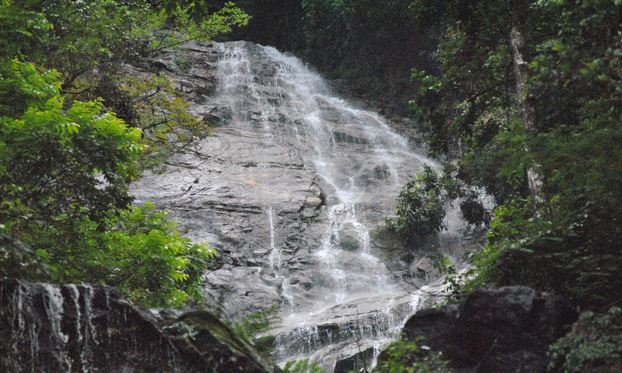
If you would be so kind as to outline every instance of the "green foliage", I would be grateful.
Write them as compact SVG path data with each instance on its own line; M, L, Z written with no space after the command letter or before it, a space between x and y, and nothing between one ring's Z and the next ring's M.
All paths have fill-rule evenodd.
M26 53L38 43L42 33L48 32L52 29L52 25L43 13L29 7L17 4L12 0L2 0L0 3L0 56L11 58L21 55L22 53Z
M209 13L209 9L204 3L192 1L165 1L160 4L159 11L154 14L151 19L151 27L160 30L166 27L167 31L161 32L158 38L154 39L151 44L151 48L156 51L172 47L191 40L205 41L211 39L220 34L231 32L233 27L242 27L248 25L251 17L240 9L232 2L227 2L219 10Z
M535 272L527 274L527 270L514 272L514 266L500 265L500 260L504 255L513 256L532 253L528 246L532 239L550 232L551 223L540 219L534 219L530 200L520 199L497 207L494 212L494 218L487 236L486 246L474 256L473 261L478 271L478 277L471 282L467 284L467 288L479 287L493 283L502 279L510 283L524 283L525 277L543 275L543 272L538 269L534 268Z
M156 137L162 137L169 131L176 127L188 129L195 134L199 133L201 129L205 129L205 125L188 111L189 104L184 99L177 96L171 79L164 75L134 74L136 75L122 75L117 78L119 82L118 89L122 96L126 98L126 105L130 106L135 114L132 124L140 129L152 131Z
M8 230L20 236L34 226L62 225L65 220L86 216L97 219L102 217L110 208L123 208L131 201L127 195L128 183L138 175L137 159L142 150L139 130L129 128L111 112L106 112L99 101L75 102L67 109L63 109L64 100L60 93L56 73L37 73L33 65L14 61L1 69L5 78L1 84L0 93L4 96L16 93L25 100L18 109L5 110L6 114L19 116L0 116L0 190L3 197L0 217Z
M611 372L620 370L622 366L622 310L618 307L612 307L606 313L598 314L591 312L584 312L569 333L550 346L548 355L549 359L548 371L569 373L595 371Z
M140 129L144 132L143 143L148 146L140 161L141 166L146 169L155 167L168 157L175 149L175 142L186 143L190 142L194 136L206 136L209 132L209 126L188 111L189 106L188 102L178 95L170 78L163 74L157 75L143 73L125 74L119 74L114 78L115 82L112 86L105 83L100 84L98 92L103 93L115 100L107 102L115 109L122 112L131 125ZM174 141L169 140L172 134Z
M467 288L465 286L474 273L474 269L470 269L463 271L459 271L449 257L445 255L441 255L436 261L435 264L439 271L443 276L443 280L444 292L447 296L447 301L456 301L464 292Z
M27 245L4 234L0 234L0 268L3 277L10 278L20 278L24 273L28 273L30 278L34 280L43 280L49 278L49 269L41 262L40 258L42 253L36 253ZM4 226L0 224L0 231L4 230Z
M447 365L447 362L443 360L441 353L437 353L430 350L428 346L422 345L421 340L415 342L407 341L397 341L388 346L383 353L384 356L379 359L377 367L372 371L379 373L420 373L449 372L450 370Z
M411 7L420 21L445 23L443 38L435 55L436 65L424 71L414 71L411 76L419 88L411 104L415 115L429 135L433 153L449 152L457 156L455 176L464 184L483 189L495 198L497 205L485 248L474 258L481 275L469 286L522 284L567 295L583 306L601 308L622 296L614 284L622 281L619 273L622 201L621 185L622 165L622 121L622 91L619 83L621 78L622 32L620 3L608 1L447 1L416 0ZM521 31L526 41L522 53L527 63L525 92L519 96L509 40L512 24ZM530 199L526 172L535 168L542 177L544 201ZM466 218L472 221L487 220L485 211L472 207L468 198L463 203ZM533 110L536 124L527 129L519 114L519 102L523 102Z
M243 317L237 322L231 322L229 326L235 331L237 335L249 341L253 341L259 334L269 329L270 326L274 321L277 316L278 306L275 305L268 309L251 313Z
M203 299L202 290L202 275L210 259L216 252L203 245L193 243L190 239L182 237L174 222L169 221L166 212L157 210L151 202L141 206L134 206L105 221L106 230L103 234L97 231L97 226L93 224L85 224L82 228L86 269L79 279L86 282L97 282L113 285L129 298L138 303L159 306L178 307L190 300L197 302ZM72 264L67 262L65 269ZM68 279L59 278L60 282Z
M248 16L232 3L226 3L219 11L209 12L207 8L197 13L198 2L167 2L99 0L77 2L68 0L32 1L22 2L5 0L0 3L0 59L15 58L57 70L60 74L62 91L68 104L73 100L89 101L102 97L107 108L115 111L130 125L143 129L148 128L146 142L155 154L162 153L170 148L166 134L175 126L190 129L192 134L205 133L205 126L187 111L187 104L175 91L170 80L163 76L131 76L121 73L127 70L125 63L140 65L144 57L152 56L160 50L191 40L206 40L248 23ZM13 87L17 92L6 92L0 110L13 110L16 116L28 98L20 90L36 88L32 87ZM154 164L159 157L152 157L148 154L146 164ZM182 69L188 69L187 63L182 63Z
M0 252L2 274L18 277L59 282L89 282L113 285L135 302L157 306L179 306L189 300L199 301L202 297L200 285L203 271L214 252L183 237L164 212L159 212L149 202L142 207L132 206L128 190L129 183L139 175L138 160L143 148L140 129L130 128L112 113L104 110L100 101L64 103L57 74L53 72L38 72L34 65L15 61L0 63L3 80L0 84L0 101L9 103L19 98L15 105L2 107L0 114L0 193L3 197L0 203L0 235L3 241Z
M408 242L415 242L433 233L443 229L443 220L445 216L445 200L441 193L442 191L438 176L429 166L426 166L423 173L414 180L406 184L400 193L397 204L397 216L393 218L387 218L386 221L387 228L398 235L404 240Z
M0 14L0 28L11 34L16 34L20 36L15 42L5 44L0 54L9 58L16 57L57 69L63 74L63 88L71 87L77 78L91 71L99 65L115 60L127 60L137 57L144 48L144 43L141 39L145 34L147 26L144 15L150 11L146 2L139 1L119 2L111 0L97 0L85 2L78 2L67 0L54 0L43 2L6 0L2 2Z
M177 306L202 299L201 283L202 274L214 252L183 237L165 212L157 211L154 205L133 206L128 191L130 182L140 175L139 160L148 145L157 153L169 148L167 133L174 128L182 128L191 134L202 134L206 127L187 111L188 104L175 93L171 79L140 74L131 77L116 72L125 71L124 63L140 63L140 58L188 40L204 40L248 23L248 16L231 3L212 13L199 2L156 2L141 0L120 1L114 0L72 1L68 0L30 1L0 0L0 196L0 268L3 275L55 282L89 282L113 285L133 301L152 306ZM104 104L120 112L120 117L105 109Z
M40 107L53 97L58 95L60 86L58 82L58 74L53 71L40 73L34 65L13 60L0 64L0 97L4 98L0 104L0 116L5 117L17 117L22 115L26 110L29 104L36 105Z
M325 370L315 363L310 362L307 360L298 360L296 361L288 361L283 369L283 373L325 373Z
M232 3L228 3L216 12L195 12L199 2L154 2L143 0L120 1L116 0L96 0L76 2L69 0L52 0L43 2L3 0L0 4L0 56L23 59L59 70L63 77L63 90L82 93L84 86L75 91L76 86L97 80L98 68L106 69L123 62L135 63L142 56L151 55L161 49L171 47L190 40L208 40L222 33L230 32L233 26L246 26L250 18Z

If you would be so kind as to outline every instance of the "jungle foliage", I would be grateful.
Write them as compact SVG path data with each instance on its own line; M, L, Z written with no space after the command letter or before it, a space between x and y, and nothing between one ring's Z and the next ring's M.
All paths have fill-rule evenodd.
M569 373L580 372L605 371L616 371L622 369L622 310L618 307L611 307L607 312L599 314L589 311L582 314L580 318L573 326L571 331L565 336L549 347L549 358L548 371Z
M56 282L87 282L113 285L133 301L154 306L177 306L203 298L200 289L203 271L215 251L186 239L164 211L158 211L153 204L133 205L128 184L140 175L140 158L147 148L141 129L153 126L165 117L165 125L192 127L196 122L184 109L184 102L175 97L170 82L158 82L157 94L152 94L150 85L139 78L120 80L110 73L130 62L134 63L185 40L204 40L248 22L248 16L229 2L215 12L197 9L197 3L99 0L80 2L62 0L40 1L1 0L0 5L0 196L0 272L5 276ZM163 108L165 115L145 115L155 106ZM124 108L125 121L109 109ZM101 90L102 81L112 82L115 89ZM127 97L126 105L119 104L119 96ZM150 100L136 100L141 96L149 96Z
M618 284L622 282L622 221L622 102L622 2L615 0L576 0L448 1L414 0L411 8L419 26L443 24L443 32L431 65L413 69L411 76L418 89L409 105L420 127L427 135L432 153L446 159L445 177L456 181L446 191L462 198L461 209L469 223L487 223L488 229L485 246L471 258L475 266L474 277L458 288L463 292L483 286L524 285L567 296L583 313L568 334L549 347L549 372L616 371L620 369L619 305L622 301L622 292ZM424 204L409 204L401 197L397 215L416 216L428 212ZM494 198L496 207L488 212L478 201L476 192L483 192ZM430 196L420 189L415 196L419 199ZM398 365L400 358L390 358L387 363ZM411 181L404 189L403 194L413 189ZM399 369L412 369L412 361ZM411 231L408 236L416 237L419 232Z
M481 188L497 201L485 249L475 258L480 274L472 286L522 284L567 295L585 308L601 308L622 301L620 269L622 265L620 253L622 198L621 190L622 162L622 3L618 1L527 1L438 1L416 0L412 5L420 22L441 22L445 25L442 40L435 54L436 65L427 71L413 70L412 77L418 85L418 93L410 103L413 111L429 137L433 152L440 154L453 154L457 166L453 174L463 184ZM535 193L527 177L530 170L542 179L541 193ZM533 113L533 124L525 123L524 108Z

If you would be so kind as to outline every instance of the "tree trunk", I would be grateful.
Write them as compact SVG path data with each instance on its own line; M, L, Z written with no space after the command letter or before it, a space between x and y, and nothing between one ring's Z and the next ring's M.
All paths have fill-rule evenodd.
M528 66L523 57L523 50L525 45L525 41L519 27L519 19L516 12L512 6L512 2L508 0L510 13L512 21L510 35L510 40L516 87L520 115L528 132L537 130L535 111L528 98L527 84L528 74ZM544 201L543 182L542 176L537 169L540 168L535 164L527 168L528 187L537 204Z

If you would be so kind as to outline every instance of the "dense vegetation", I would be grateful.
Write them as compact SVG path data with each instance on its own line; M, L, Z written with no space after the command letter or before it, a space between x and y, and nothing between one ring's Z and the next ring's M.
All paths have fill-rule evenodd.
M417 1L418 17L429 20L441 16L446 25L445 36L436 53L439 73L413 72L413 78L419 82L419 95L411 102L418 119L427 128L434 151L444 153L454 150L457 156L455 175L466 184L482 188L497 200L486 247L477 262L480 270L477 284L524 284L566 295L585 308L605 308L622 300L622 294L615 284L620 283L620 247L622 196L618 187L622 181L622 120L621 59L622 4L614 1L558 1L440 2Z
M19 1L3 0L0 4L0 214L0 272L5 276L57 282L87 282L113 285L134 301L157 306L179 306L188 301L201 299L200 285L203 271L213 251L182 237L175 224L151 204L136 206L128 194L129 183L140 175L140 159L149 148L139 129L151 127L156 120L144 106L157 104L172 122L167 126L195 124L190 115L183 111L183 105L164 81L155 81L164 93L155 95L148 84L115 74L125 63L147 57L161 49L194 39L207 39L248 22L248 16L229 2L215 13L194 3L96 0L85 2L64 1ZM123 119L109 109L119 109ZM150 100L136 99L148 95Z
M460 184L450 183L446 191L463 196L462 211L472 224L486 223L488 213L492 214L485 246L475 257L475 277L467 283L463 292L482 286L525 285L567 296L581 311L589 310L574 327L572 332L551 347L549 370L571 372L619 366L620 331L614 327L620 309L611 307L622 303L621 250L622 178L622 1L526 0L502 1L439 1L415 0L411 7L420 27L442 23L444 27L442 39L434 55L435 63L423 70L415 68L410 77L417 83L418 91L411 102L413 113L428 136L432 152L438 155L449 155L445 174ZM398 216L416 216L411 207L423 214L434 208L401 197ZM494 210L487 213L472 193L474 188L484 191L497 201ZM416 227L427 220L419 218L410 221L410 227ZM408 195L414 190L409 183L401 194ZM420 199L429 195L419 190L415 196ZM421 232L411 231L409 236L416 237Z
M446 205L451 199L452 195L445 192L443 188L447 184L427 165L422 173L414 180L407 183L403 188L397 200L397 207L396 216L385 219L389 231L402 239L407 246L416 245L424 238L443 229Z

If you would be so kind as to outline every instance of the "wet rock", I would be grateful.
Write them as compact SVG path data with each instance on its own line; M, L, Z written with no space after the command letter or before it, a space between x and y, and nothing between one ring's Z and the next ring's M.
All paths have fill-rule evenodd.
M307 219L314 218L319 216L321 212L321 208L324 204L323 199L318 195L313 195L306 198L305 199L302 207L300 211L302 217Z
M321 198L316 196L306 197L303 207L306 208L317 209L323 202Z
M228 124L232 117L232 110L229 106L223 105L204 105L193 108L193 112L197 115L201 117L203 121L209 125L218 126L223 126Z
M364 145L370 143L367 139L359 137L354 136L347 133L341 132L336 132L333 132L334 140L339 143L340 142L351 144Z
M150 61L150 66L157 69L161 69L166 70L170 72L174 72L174 66L172 62L171 61L167 61L160 59L156 59L158 60L154 60Z
M420 305L416 302L417 294L392 297L363 298L332 307L321 314L307 316L291 327L279 330L277 334L277 340L281 346L302 353L310 353L321 349L327 346L343 342L348 343L355 341L360 342L363 335L369 335L381 338L380 332L392 328L396 329L401 323L402 317L414 311ZM333 355L321 356L325 360L335 362L339 353ZM382 312L388 308L391 312Z
M294 285L298 285L302 286L305 290L310 290L313 286L313 282L309 276L303 272L297 272L289 278L289 284Z
M433 261L429 258L427 257L423 257L411 266L411 273L415 274L430 274L435 271L435 266Z
M338 360L335 365L333 373L346 373L364 371L369 371L371 366L371 361L372 361L375 349L372 346L351 356L344 359Z
M36 284L14 280L1 280L0 288L0 371L7 372L37 371L54 372L77 372L90 371L113 372L227 372L280 372L280 370L262 359L252 346L235 335L233 331L209 312L197 311L182 313L167 310L151 311L138 308L117 295L109 288L100 286Z
M338 233L339 237L339 245L342 249L350 251L356 250L360 248L360 240L359 233L356 228L353 224L348 222L343 225L341 229Z
M249 111L248 116L249 120L254 121L260 121L262 118L262 114L261 112L253 111Z
M540 293L530 288L517 286L494 289L482 289L474 291L459 306L451 305L436 309L421 311L408 320L404 327L404 338L415 341L420 336L424 337L425 343L435 350L442 351L445 357L449 359L451 367L464 372L532 372L543 371L546 361L546 353L548 345L564 334L564 328L577 318L566 299L547 293Z

